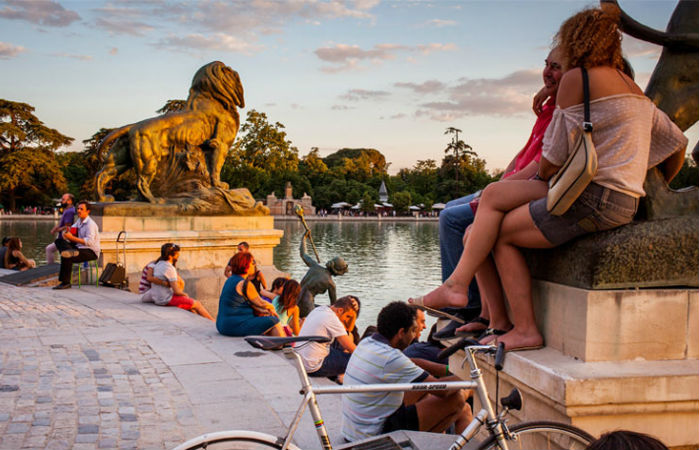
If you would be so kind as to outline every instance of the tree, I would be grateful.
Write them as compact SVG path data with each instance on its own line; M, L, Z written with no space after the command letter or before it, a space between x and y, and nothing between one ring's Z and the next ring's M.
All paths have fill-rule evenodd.
M183 110L186 108L187 100L176 99L172 100L172 99L166 102L164 106L157 110L156 112L162 114L166 114L171 112L175 112Z
M367 214L375 212L374 203L375 205L374 199L370 191L365 191L365 192L361 200L360 207L360 211L361 211Z
M399 213L403 213L407 212L410 205L412 201L410 192L404 191L400 191L402 192L397 192L392 196L391 201L393 205L395 210Z
M54 155L56 150L73 142L73 138L64 135L54 129L47 127L33 113L35 109L29 104L0 99L0 168L0 193L7 201L11 210L16 209L17 200L45 202L66 188L66 182Z
M458 186L460 168L463 160L468 160L469 157L473 156L473 157L477 156L475 152L472 151L472 147L458 138L458 134L462 131L453 127L448 127L444 134L455 134L451 141L445 149L445 153L453 153L453 158L455 173L455 179Z

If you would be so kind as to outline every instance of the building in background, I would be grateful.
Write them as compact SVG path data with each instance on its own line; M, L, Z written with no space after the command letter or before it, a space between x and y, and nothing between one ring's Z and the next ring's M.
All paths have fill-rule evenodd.
M270 215L294 215L294 207L299 204L303 209L305 215L315 215L315 208L312 204L312 199L306 192L299 201L293 198L291 182L287 182L285 189L285 194L283 199L279 199L276 197L274 192L267 196L266 201L266 205L270 210Z

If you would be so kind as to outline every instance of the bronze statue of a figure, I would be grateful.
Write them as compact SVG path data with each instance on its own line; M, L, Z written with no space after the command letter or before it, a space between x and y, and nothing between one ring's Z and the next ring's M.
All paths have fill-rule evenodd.
M266 208L255 202L247 189L229 190L228 185L220 181L220 172L228 152L234 141L239 128L239 115L236 107L244 107L244 92L238 73L218 60L200 68L194 76L184 109L124 126L108 134L100 145L100 154L105 154L103 167L97 174L95 180L96 195L99 201L114 201L113 196L105 194L105 187L113 178L131 168L136 171L137 187L143 198L151 203L163 203L170 201L184 204L184 209L211 210L227 206L235 213L265 214ZM164 179L157 187L160 195L153 192L153 184L159 174Z
M311 256L306 253L306 238L310 236L310 231L306 231L300 243L300 256L309 269L306 273L301 281L301 291L298 303L301 318L307 316L314 307L314 299L316 295L321 294L327 291L329 296L331 306L337 300L336 287L332 277L335 276L341 276L347 272L348 266L342 257L335 257L329 261L323 266L316 262Z

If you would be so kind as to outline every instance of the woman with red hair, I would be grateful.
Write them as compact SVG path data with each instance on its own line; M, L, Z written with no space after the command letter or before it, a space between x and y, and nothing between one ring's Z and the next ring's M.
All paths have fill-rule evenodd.
M255 274L256 269L252 254L245 252L240 252L233 257L229 264L232 274L226 281L220 295L218 315L216 321L216 326L219 333L228 336L243 336L267 334L277 336L284 335L279 323L279 318L273 306L269 303L261 299L253 284L247 280L250 276Z

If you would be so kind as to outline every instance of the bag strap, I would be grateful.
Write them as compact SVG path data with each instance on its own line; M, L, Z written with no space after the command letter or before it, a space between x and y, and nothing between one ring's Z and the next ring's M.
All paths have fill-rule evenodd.
M245 301L246 301L251 304L252 304L247 294L247 289L250 282L250 280L246 277L244 280L242 288L242 295Z
M583 82L584 106L584 119L582 127L585 132L592 132L593 126L590 120L590 101L589 82L588 73L585 67L581 67Z

